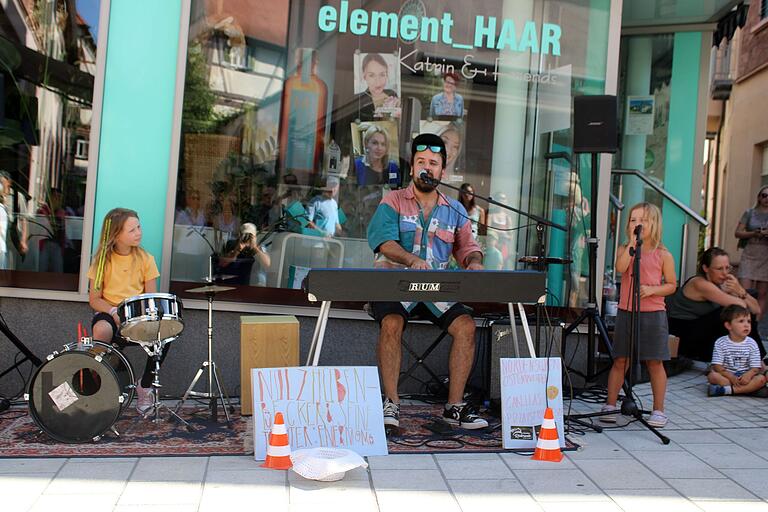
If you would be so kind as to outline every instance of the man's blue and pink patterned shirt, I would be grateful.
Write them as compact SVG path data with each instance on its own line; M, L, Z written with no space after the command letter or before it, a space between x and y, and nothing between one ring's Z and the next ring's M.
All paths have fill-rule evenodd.
M447 269L452 254L461 267L466 267L465 259L472 253L482 250L472 235L471 226L466 210L458 201L440 194L437 202L428 219L424 218L411 184L408 188L392 191L383 198L368 226L367 235L369 245L375 254L375 266L381 268L401 267L400 265L389 260L379 251L379 246L388 241L395 241L405 250L426 261L432 269ZM443 314L454 303L424 303L437 317ZM402 303L408 312L415 307L417 303Z

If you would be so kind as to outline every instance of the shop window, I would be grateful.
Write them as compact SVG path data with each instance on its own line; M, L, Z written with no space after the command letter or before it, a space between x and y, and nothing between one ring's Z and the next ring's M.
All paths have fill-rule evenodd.
M365 236L372 217L383 196L411 184L410 140L421 131L441 135L448 150L444 182L455 187L470 182L475 192L568 226L569 233L548 233L545 241L570 260L571 227L582 227L591 197L583 196L569 154L572 137L570 125L572 97L577 94L600 94L604 89L606 47L595 50L596 41L605 41L609 16L595 15L592 0L534 1L511 17L505 1L485 2L481 13L462 0L440 2L385 0L368 5L340 0L329 2L316 0L276 1L193 0L186 73L170 289L180 294L207 273L211 253L214 271L237 289L221 299L304 305L305 297L297 288L311 267L372 267L374 255ZM520 257L537 253L535 228L524 217L493 207L488 212L486 225L474 229L493 269L524 269ZM552 303L565 305L571 290L577 303L583 302L582 289L572 290L569 269L561 267L552 273ZM458 193L444 186L443 194L458 199ZM566 159L544 158L552 154L566 154ZM582 279L587 267L575 270ZM477 209L469 215L477 222Z
M91 122L100 1L85 2L43 1L5 2L0 9L3 29L0 41L3 65L0 71L0 101L3 107L3 130L0 142L0 267L0 287L17 287L77 291L81 256L88 150Z

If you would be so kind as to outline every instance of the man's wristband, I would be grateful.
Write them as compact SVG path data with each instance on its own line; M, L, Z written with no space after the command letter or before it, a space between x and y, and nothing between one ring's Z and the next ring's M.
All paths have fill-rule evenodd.
M118 309L117 307L113 307L109 310L109 314L111 315L115 315L117 313Z

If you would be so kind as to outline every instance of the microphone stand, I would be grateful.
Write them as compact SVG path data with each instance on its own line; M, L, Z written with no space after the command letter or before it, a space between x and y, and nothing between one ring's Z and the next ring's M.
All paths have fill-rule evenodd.
M642 225L635 227L635 247L629 247L629 254L633 257L631 287L630 318L630 347L628 361L629 372L627 374L624 385L625 396L621 406L622 415L633 417L658 437L664 444L668 444L669 440L643 418L643 414L647 414L651 412L640 409L635 402L633 395L633 382L640 376L639 359L640 322L639 321L641 296L640 291L640 268L643 242L641 237Z
M178 412L189 397L205 398L209 400L208 408L211 421L218 422L218 401L221 400L227 423L231 421L230 414L234 409L225 390L222 386L219 372L213 357L212 341L213 337L212 315L214 298L217 292L214 286L205 292L207 299L207 345L208 359L202 362L196 374L173 413L177 417ZM188 235L193 231L199 235L207 244L212 251L208 259L208 274L203 280L210 286L216 282L216 277L213 272L213 259L217 253L213 246L204 234L193 227ZM200 392L194 391L196 385L203 372L207 372L207 391ZM234 288L225 287L219 291L226 291ZM155 366L159 368L158 361Z
M271 236L277 232L282 231L287 229L286 220L292 220L300 223L299 219L303 218L305 219L308 217L304 214L300 215L295 215L288 211L283 206L283 212L281 216L269 226L267 230L260 240L257 241L257 245L260 246L264 244L269 238Z
M206 242L211 251L208 258L208 271L207 275L203 280L208 283L213 283L215 280L213 272L213 258L218 254L214 247L203 232L195 228L195 226L190 226L189 231L186 236L189 236L193 233L195 233Z
M545 259L544 236L545 228L548 227L558 229L567 233L567 228L564 226L532 213L526 212L495 200L491 197L486 197L473 193L473 196L486 202L530 219L536 222L536 230L538 249L537 271L545 272ZM417 177L426 183L434 185L436 187L441 185L457 191L462 192L460 188L429 176L426 171L422 170ZM541 304L537 302L536 306L536 325L535 329L536 347L540 351L541 313L540 312ZM510 329L515 329L512 318L510 318Z
M555 228L563 231L567 231L566 227L560 224L551 221L538 215L523 211L495 200L491 196L485 197L473 192L473 196L486 202L523 216L535 221L537 225L540 225ZM442 186L447 187L456 191L461 192L461 188L435 178L430 177L427 175L417 177L426 183L436 186Z
M639 373L639 325L640 291L640 266L642 251L641 229L636 228L635 233L636 240L634 248L629 248L630 254L633 257L631 283L626 283L631 286L630 313L630 337L628 361L629 370L622 385L625 395L620 411L622 415L630 416L639 422L660 439L665 446L671 441L643 418L644 413L649 415L649 411L641 410L637 405L633 396L633 384L636 377ZM582 420L594 417L617 414L613 411L572 415L567 418L571 421L601 433L603 428ZM607 345L612 362L614 358L612 346L609 342ZM597 325L602 326L602 321ZM603 334L607 339L607 334Z

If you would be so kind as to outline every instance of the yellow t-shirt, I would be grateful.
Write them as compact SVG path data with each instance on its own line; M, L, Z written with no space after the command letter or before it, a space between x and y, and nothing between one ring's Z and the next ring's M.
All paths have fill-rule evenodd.
M127 298L144 293L144 282L157 278L159 273L153 256L145 251L137 250L133 254L123 255L113 252L105 266L102 290L102 297L114 307ZM94 261L89 270L88 278L95 281L96 275L96 266Z

